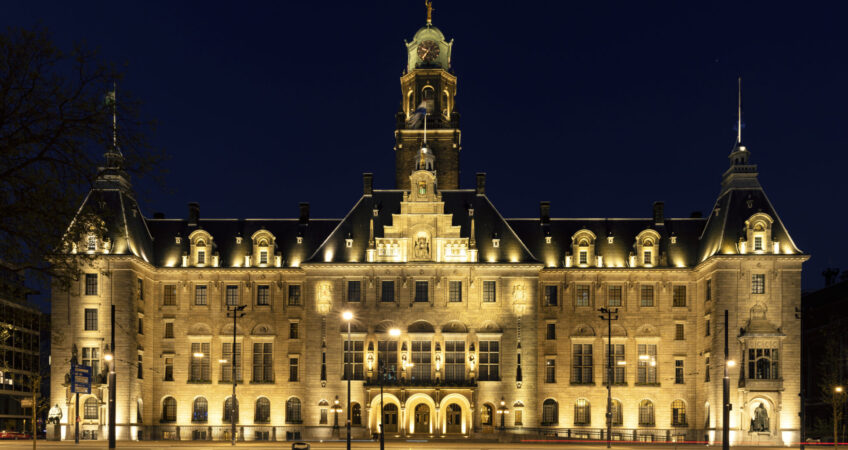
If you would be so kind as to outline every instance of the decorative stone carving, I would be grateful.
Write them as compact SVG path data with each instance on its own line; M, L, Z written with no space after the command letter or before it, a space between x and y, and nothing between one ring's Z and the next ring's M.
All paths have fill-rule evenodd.
M513 300L517 302L523 302L525 299L525 287L523 283L516 283L513 287L513 293L512 291Z
M755 432L765 432L769 431L769 422L768 411L764 406L761 401L754 411L753 418L752 416L750 431Z

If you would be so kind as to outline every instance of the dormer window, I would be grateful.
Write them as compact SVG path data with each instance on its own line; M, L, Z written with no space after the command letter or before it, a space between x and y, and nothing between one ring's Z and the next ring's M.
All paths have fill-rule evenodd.
M97 239L95 235L90 233L87 237L87 251L92 252L96 251L97 247Z
M190 248L190 257L188 258L190 262L197 266L202 266L210 264L217 265L216 258L211 258L213 260L210 260L211 253L213 251L212 238L205 230L196 230L189 236Z
M763 249L763 237L761 236L755 236L754 239L754 251L762 251Z
M262 264L267 264L268 262L268 254L267 250L261 250L260 252L259 263Z
M419 195L426 195L426 190L427 192L426 186L426 182L422 181L419 181L418 186L418 191Z
M771 237L773 220L769 215L762 213L757 213L752 216L745 222L746 228L745 236L740 238L739 248L741 253L745 254L751 252L760 254L765 253L779 252L779 248L774 243Z
M643 264L647 266L652 264L652 252L649 250L643 252Z
M596 236L592 231L585 229L580 230L572 236L572 249L573 255L576 255L576 264L580 267L587 267L596 263L595 252L595 246Z
M588 252L585 250L581 250L579 253L579 264L583 265L588 264Z
M205 264L205 250L198 250L197 253L197 263L198 265L202 265Z
M255 261L254 264L260 267L266 267L269 263L269 254L273 251L274 243L274 236L266 230L262 229L252 235L251 239L253 243L253 254L258 256L255 258L251 258L251 260Z
M650 267L657 266L659 248L658 250L660 236L657 231L650 229L646 229L637 235L635 245L636 251L633 263L637 264L643 267Z

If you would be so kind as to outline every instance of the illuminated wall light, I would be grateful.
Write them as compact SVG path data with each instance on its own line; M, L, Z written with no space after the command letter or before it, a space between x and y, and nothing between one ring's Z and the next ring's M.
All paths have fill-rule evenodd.
M334 254L332 249L329 249L325 251L324 258L324 262L331 262L333 259L333 254Z

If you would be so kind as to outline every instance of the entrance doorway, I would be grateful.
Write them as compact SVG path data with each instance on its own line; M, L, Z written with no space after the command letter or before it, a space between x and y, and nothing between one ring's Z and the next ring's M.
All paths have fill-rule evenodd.
M430 409L428 405L424 404L420 404L415 407L414 412L414 420L413 433L430 433Z
M446 419L446 433L462 433L462 411L460 406L454 403L448 405Z
M398 433L398 407L394 404L389 404L384 407L383 427L385 433Z

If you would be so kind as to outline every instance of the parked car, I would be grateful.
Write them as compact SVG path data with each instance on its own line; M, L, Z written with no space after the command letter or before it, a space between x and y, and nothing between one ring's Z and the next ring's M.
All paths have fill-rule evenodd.
M10 431L0 431L0 439L5 440L25 440L32 439L32 435L28 433L24 432Z
M309 443L304 442L296 442L292 444L292 450L308 450L311 448Z

